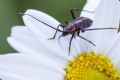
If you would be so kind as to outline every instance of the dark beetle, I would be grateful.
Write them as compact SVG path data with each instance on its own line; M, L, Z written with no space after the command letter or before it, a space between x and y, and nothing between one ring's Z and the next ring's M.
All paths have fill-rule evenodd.
M74 33L75 32L77 32L78 35L81 30L83 33L85 28L89 28L91 26L93 22L92 20L86 17L79 17L75 19L68 23L68 24L65 28L64 26L63 32L63 36Z
M93 45L96 46L96 45L87 39L79 35L81 31L82 33L89 30L98 30L113 29L118 29L116 28L100 28L88 29L92 24L93 22L94 21L89 18L85 17L76 17L75 15L75 11L83 11L91 13L95 13L93 12L88 11L84 10L81 10L74 8L72 10L71 8L71 13L73 20L69 22L65 21L66 25L66 26L60 24L60 26L59 24L57 28L55 28L48 24L44 22L39 20L39 19L36 18L31 15L27 14L23 14L26 15L31 16L31 17L44 24L48 26L48 27L52 27L51 28L56 30L56 31L53 37L52 38L48 38L50 39L48 40L55 39L55 37L57 33L57 31L62 32L62 34L59 38L63 36L66 36L71 34L72 35L70 39L69 46L69 55L70 53L72 39L76 37L77 36L87 41ZM63 31L58 28L61 27L63 28Z

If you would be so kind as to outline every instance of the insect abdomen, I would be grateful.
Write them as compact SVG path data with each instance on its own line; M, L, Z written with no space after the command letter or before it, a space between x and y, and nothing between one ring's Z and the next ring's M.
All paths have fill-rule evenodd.
M90 19L85 17L82 17L78 18L75 22L76 27L77 27L81 29L88 28L92 25L93 21L93 20Z

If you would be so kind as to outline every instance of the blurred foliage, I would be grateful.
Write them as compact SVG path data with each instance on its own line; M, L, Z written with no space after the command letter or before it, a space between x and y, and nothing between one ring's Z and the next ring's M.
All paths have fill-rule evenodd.
M18 25L24 25L22 19L22 15L19 14L19 12L24 12L28 9L35 9L40 10L54 17L60 21L62 24L64 21L65 20L69 20L71 19L70 12L69 12L71 8L78 8L78 9L82 8L85 2L85 0L0 0L0 53L7 53L16 52L13 48L12 49L8 43L7 44L6 38L10 35L10 31L13 26Z

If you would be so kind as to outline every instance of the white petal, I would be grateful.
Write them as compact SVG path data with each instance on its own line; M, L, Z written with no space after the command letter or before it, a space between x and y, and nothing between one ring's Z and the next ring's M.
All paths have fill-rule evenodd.
M23 34L27 36L31 36L33 35L29 33L31 32L24 26L14 26L13 28L12 26L11 33L10 35L13 36L17 36L18 34L22 36Z
M47 51L46 47L43 47L41 43L43 42L39 42L36 38L35 40L36 36L35 38L34 35L30 34L32 33L26 28L28 27L15 26L17 27L13 27L12 30L11 37L9 38L8 37L8 42L17 50L20 52L31 53L33 54L32 50L33 50L38 53L40 53L49 57L53 59L55 59L52 57L57 57L58 61L60 58L60 56L56 56L48 50ZM20 48L17 46L15 45L19 45L19 44L23 46ZM29 50L25 49L28 48L29 48ZM32 52L29 51L30 49L31 51ZM63 57L62 60L64 60ZM11 38L12 37L12 41ZM23 47L24 45L24 49ZM44 54L45 53L47 54Z
M28 79L27 77L27 79L24 77L22 77L8 73L0 71L0 80L28 80ZM29 80L33 80L34 79L29 79Z
M83 9L83 10L87 10L85 11L82 11L82 12L80 16L88 17L89 18L94 19L94 14L96 10L96 9L98 6L100 2L100 0L88 0ZM89 12L85 12L87 11L91 11ZM92 12L94 13L91 13Z
M40 79L31 78L23 76L21 76L7 72L3 71L5 72L1 71L0 72L0 79L3 80L38 80Z
M96 10L97 10L95 13L95 18L93 26L90 27L93 28L105 28L114 27L118 27L119 19L118 17L119 13L118 11L119 7L117 0L102 0L100 4ZM96 44L96 47L93 47L93 49L96 53L96 51L98 52L105 53L105 54L109 52L111 48L114 44L118 37L117 33L117 29L115 30L106 30L96 31L98 30L94 31L90 31L89 37L90 36L91 38L92 36L91 41Z
M42 68L47 70L51 70L51 71L60 73L61 74L62 73L63 75L64 72L62 68L64 67L62 66L58 63L59 62L54 61L49 58L43 57L45 56L36 55L32 54L34 55L30 54L24 54L18 53L20 54L9 54L0 56L0 62L1 66L0 67L4 67L4 65L8 65L10 69L10 66L19 66L17 65L24 66L29 67L29 66L38 68Z
M109 31L103 30L105 31L92 31L91 34L92 32L91 37L94 38L90 40L93 41L96 45L96 47L92 47L95 52L101 52L99 53L109 54L112 49L116 43L117 39L118 41L119 35L118 33L117 35L117 30L107 30ZM92 34L93 34L93 35L92 36ZM96 35L95 36L95 34L96 34Z
M111 49L109 53L111 53L109 55L111 59L116 66L120 65L120 53L119 55L120 49L120 42L119 44L120 40L120 34L119 37L116 41L116 42L112 48Z
M31 17L29 16L24 15L23 18L26 25L31 31L32 32L35 34L35 37L36 35L42 45L48 49L49 50L56 54L64 57L68 57L68 53L65 52L64 51L66 48L67 50L66 51L68 52L68 45L64 50L62 49L61 48L59 45L59 44L58 40L54 39L55 40L46 40L51 37L52 37L52 35L50 36L51 33L54 34L51 30L52 29L48 29L48 27L42 23L38 22ZM65 41L68 41L66 43L68 42L69 38L67 38L67 36ZM65 44L61 46L65 46L67 45ZM39 26L40 29L38 29ZM43 28L44 30L45 31L42 30ZM59 34L56 35L59 36ZM62 39L61 42L63 42ZM74 52L75 54L75 51Z
M28 17L28 20L30 20L31 21L32 20L32 23L34 23L34 27L36 27L39 31L42 32L44 35L49 35L51 37L53 36L54 33L55 33L55 30L51 28L49 26L43 24L43 23L40 22L38 20L42 21L43 22L57 29L58 26L60 23L55 19L52 17L40 11L34 10L31 9L26 11L25 14L28 14L36 18L36 19L33 18L27 15L24 16ZM28 24L24 20L25 24ZM25 19L23 15L23 19ZM32 18L31 20L30 18ZM38 19L37 21L36 19ZM30 18L29 17L30 17ZM61 28L60 29L61 29Z
M83 10L87 10L86 11L82 11L80 16L88 17L89 18L93 20L94 20L95 13L96 9L98 6L100 2L100 0L87 0L87 2L84 7ZM80 37L78 44L80 45L81 49L82 52L92 50L91 47L92 45L93 47L93 45L85 40L84 40L81 38ZM89 32L86 31L85 33L81 33L80 35L85 38L94 43L92 40L93 38L91 35L92 33L88 31ZM85 12L87 11L91 11L89 12ZM94 13L89 13L92 12Z
M58 67L57 63L54 63L54 61L50 62L52 61L46 58L41 57L40 58L38 54L38 56L36 55L20 54L6 54L8 55L4 55L0 56L0 66L1 64L0 69L2 75L4 72L7 73L17 76L18 76L22 78L22 77L34 79L34 78L39 79L41 79L45 77L45 75L50 77L51 76L52 78L52 75L56 76L55 75L58 77L59 76L63 76L64 74L62 70L62 74L60 70L61 70L63 69L59 67L58 69L57 65ZM50 74L48 73L51 73L51 75Z
M0 76L2 80L61 80L65 77L62 75L60 75L56 73L49 71L47 71L43 69L34 68L33 70L33 66L31 69L31 67L27 68L29 67L23 67L21 66L17 67L17 70L15 65L15 69L12 69L13 71L12 71L9 69L10 70L6 69L0 71ZM14 70L15 70L17 71L15 73ZM13 65L12 67L14 67Z
M96 24L94 24L97 28L100 27L117 27L119 22L119 17L118 17L120 13L119 10L120 6L120 2L117 0L102 0L98 8L97 9L96 13L95 14L95 19L94 23Z
M8 41L10 45L18 51L23 53L36 54L42 54L42 55L52 59L54 59L52 60L57 59L55 60L63 64L64 63L66 62L66 58L61 58L60 56L56 55L54 55L51 51L50 49L50 52L47 48L46 50L46 46L44 48L44 44L47 42L44 43L40 41L39 42L36 38L35 40L36 36L35 38L31 33L27 28L28 27L16 26L17 27L13 27L12 30L11 37L8 38ZM52 47L47 45L49 47L54 49L52 50L56 50L57 46L55 49ZM61 53L59 52L57 52L55 53L63 55L61 54L62 52L62 51L61 49ZM68 40L69 39L65 38L68 43L67 39ZM40 38L43 39L45 38ZM77 51L79 51L78 49ZM68 53L67 51L66 53ZM59 48L59 45L58 46ZM68 45L67 46L68 48ZM68 49L67 50L68 52ZM67 55L68 57L68 54Z
M70 39L72 35L68 35L70 36L61 37L59 41L60 41L60 45L63 51L64 49L66 54L67 52L67 55L69 55L69 57L72 57L69 59L73 59L75 55L81 52L80 46L79 43L79 41L80 43L79 38L76 37L76 38L72 40L71 46L70 55L69 54L69 52L68 48L70 43Z
M55 55L50 52L44 47L36 40L34 40L34 36L27 36L26 34L23 33L19 34L13 35L7 39L9 43L9 45L10 43L12 47L13 47L18 51L24 53L32 54L37 55L46 56L46 57L51 59L54 60L56 59L56 61L62 64L66 62L66 60L65 59Z
M80 41L79 44L82 52L85 52L93 50L92 49L92 47L96 47L92 45L92 44L85 40L81 38L80 37ZM87 35L89 34L85 32L85 34L84 32L82 36L81 34L81 36L94 43L95 44L93 40L91 39L94 37Z
M32 32L34 33L43 45L43 46L48 47L49 50L53 50L53 52L60 54L62 53L59 51L57 51L57 49L49 47L49 46L53 45L51 46L55 45L55 47L59 48L58 40L55 41L54 39L55 44L51 44L51 45L45 43L48 43L48 40L47 39L53 36L55 32L56 31L52 29L40 22L39 22L31 17L27 15L25 15L23 16L24 22L26 25L31 31ZM61 42L61 46L63 47L59 47L62 48L61 51L65 50L63 51L65 51L62 55L68 56L68 48L69 44L70 36L66 37L66 36L60 40ZM45 21L49 18L49 16L42 12L33 10L32 12L32 9L30 13L30 10L29 10L24 14L29 14L40 20L44 21L44 19L42 19L44 14L45 17L46 15L46 19ZM72 55L71 53L70 58L72 57L73 59L73 55L76 53L79 53L80 51L80 47L78 43L79 43L79 40L73 40L72 42L71 51ZM56 37L57 38L62 34L60 33L58 33ZM51 20L51 23L55 23L56 22ZM49 24L49 22L47 22L45 23ZM55 27L59 25L57 25L55 26L52 27ZM56 52L54 51L55 49L56 51ZM42 40L45 39L44 41ZM42 39L41 37L42 35ZM59 52L61 53L58 53Z
M87 12L83 11L82 12L80 16L88 17L89 18L93 20L94 20L95 13L97 8L100 3L100 0L88 0L83 9L84 10L89 11L91 12ZM92 50L92 47L94 47L91 43L87 42L87 41L80 38L79 42L80 40L79 44L81 48L81 51L85 52L83 51L88 51ZM88 31L89 32L86 31L85 33L81 33L81 36L87 39L95 44L92 40L93 40L93 36L91 36L92 33ZM92 12L94 13L89 13Z

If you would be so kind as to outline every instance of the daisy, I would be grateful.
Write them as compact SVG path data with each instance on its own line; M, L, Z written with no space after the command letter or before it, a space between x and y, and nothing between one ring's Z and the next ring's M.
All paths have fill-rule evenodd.
M109 30L93 31L89 31L82 34L80 35L84 37L85 37L96 44L96 47L95 47L84 40L77 37L73 40L71 48L71 53L72 54L68 55L68 46L70 38L70 35L62 38L60 40L61 44L60 45L57 39L61 34L59 31L58 33L55 40L46 40L51 37L52 37L55 31L42 23L29 16L25 15L23 15L23 19L25 24L25 26L21 26L13 27L12 30L11 36L7 39L11 46L19 52L21 53L19 54L16 53L12 54L0 55L0 78L3 80L120 80L120 57L119 50L120 44L119 42L120 34L117 33L117 30ZM94 24L90 27L93 28L98 28L117 27L119 24L120 4L118 0L101 0L100 5L99 0L94 7L92 6L91 5L91 0L88 0L88 2L84 8L90 11L94 11L95 10L94 14L83 12L82 12L81 16L89 17L90 18L94 20ZM56 20L50 16L40 11L34 10L27 10L24 14L29 14L42 21L56 28L60 23ZM98 8L97 6L99 3ZM90 9L88 8L91 7Z

